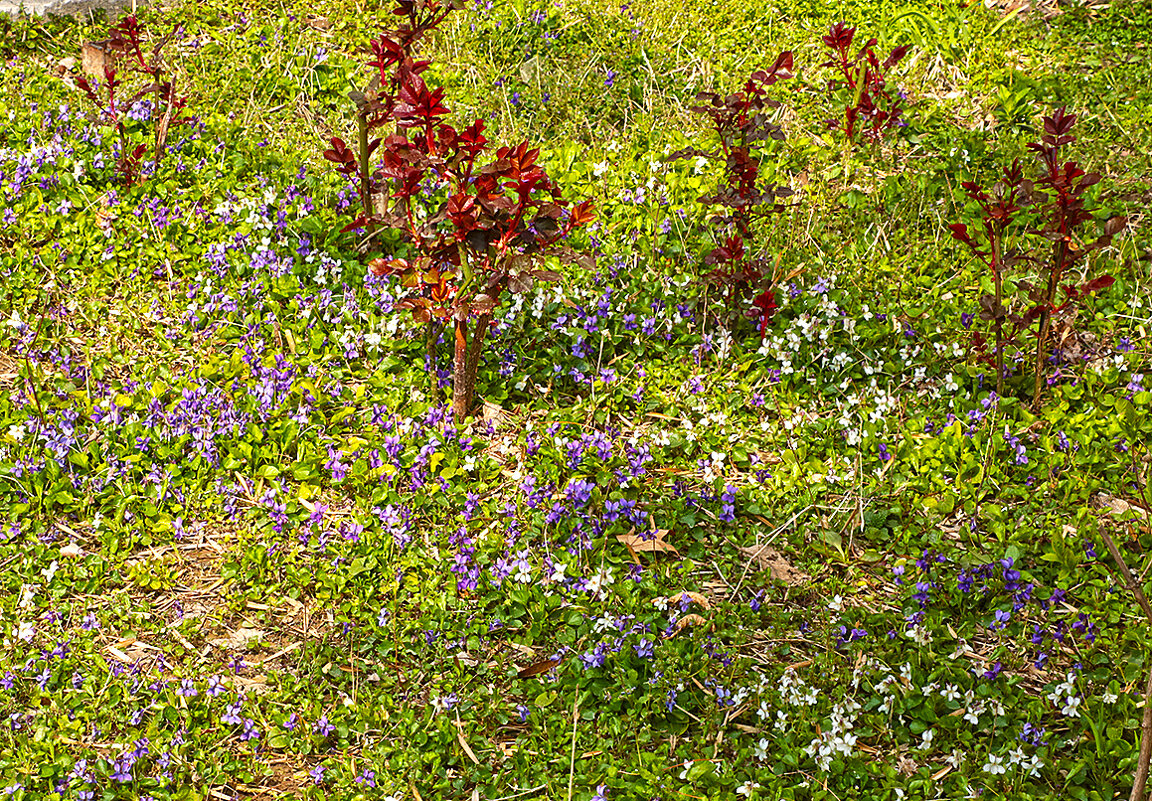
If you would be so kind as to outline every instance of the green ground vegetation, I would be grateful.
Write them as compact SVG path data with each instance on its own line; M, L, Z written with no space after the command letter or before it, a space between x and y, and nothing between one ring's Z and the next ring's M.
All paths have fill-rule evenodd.
M368 80L369 41L396 21L387 4L201 1L140 9L149 43L171 32L163 63L187 101L158 165L145 155L131 185L115 169L125 147L151 146L163 103L123 107L123 141L82 93L81 44L107 38L111 19L0 18L0 727L0 791L18 799L400 798L405 799L874 799L1127 797L1134 773L1152 630L1113 568L1103 531L1142 580L1152 539L1149 202L1152 198L1152 17L1140 2L1035 4L1025 13L952 2L607 2L600 0L469 2L427 41L428 85L442 87L459 128L481 116L494 143L531 142L566 199L592 199L598 218L567 243L590 259L549 265L562 275L502 305L478 374L483 410L460 424L449 414L449 342L430 372L423 339L390 279L370 277L356 232L342 233L360 199L322 154L333 136L356 139L351 91ZM1031 326L1010 349L1003 395L972 334L992 335L979 304L994 278L947 227L981 222L961 183L991 183L1016 158L1033 177L1042 118L1060 106L1079 116L1067 154L1102 177L1086 194L1092 238L1109 217L1126 217L1127 229L1077 264L1070 286L1106 274L1116 280L1055 315L1040 407L1032 406ZM760 175L795 192L755 233L777 307L770 319L727 319L719 289L704 280L717 208L697 200L724 179L716 160L666 158L679 149L718 147L693 98L702 90L730 94L784 50L794 51L796 75L770 88L783 138L765 146ZM886 80L904 99L904 122L877 141L845 142L842 93L829 92L822 36L841 19L888 50L911 46ZM1049 239L1020 229L1006 277L1016 312L1043 271Z

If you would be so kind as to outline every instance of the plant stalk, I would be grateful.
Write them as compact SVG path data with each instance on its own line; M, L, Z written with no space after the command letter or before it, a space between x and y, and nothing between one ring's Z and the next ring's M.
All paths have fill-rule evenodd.
M365 217L371 217L373 213L370 178L368 123L365 110L358 109L357 117L360 158L360 193ZM370 222L368 228L370 233L372 226Z
M483 314L478 317L469 346L467 368L470 375L471 386L473 391L475 384L482 347L492 320L492 314Z
M458 425L463 423L471 406L471 396L474 391L474 385L470 386L468 382L468 372L467 368L468 356L467 320L455 320L454 355L453 395L452 407L454 419Z
M1001 314L1002 304L1001 241L1002 231L998 231L991 239L995 301L994 331L996 343L995 363L996 369L996 391L998 397L1003 397L1004 374L1003 355L1004 344L1003 339L1003 318Z
M1035 362L1035 380L1032 406L1034 412L1039 412L1043 385L1047 372L1045 364L1047 353L1046 343L1049 334L1053 303L1065 263L1067 244L1059 240L1054 247L1054 257L1043 305L1040 315Z
M477 371L483 343L492 318L492 314L479 314L472 332L471 340L469 340L467 320L458 320L455 324L454 376L453 385L453 414L457 424L461 424L471 411L474 401Z

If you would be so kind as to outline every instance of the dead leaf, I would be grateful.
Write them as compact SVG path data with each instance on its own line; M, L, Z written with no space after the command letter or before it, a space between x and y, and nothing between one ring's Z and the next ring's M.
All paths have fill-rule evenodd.
M241 627L235 631L228 637L214 639L209 641L211 644L222 648L233 650L243 650L248 648L258 642L266 634L263 630L247 627Z
M482 410L482 418L485 424L496 426L502 423L510 416L500 405L484 400Z
M772 578L781 580L790 586L797 586L807 581L809 577L804 573L793 567L779 551L767 545L740 547L741 553L756 564L759 569L769 571Z
M1104 493L1097 493L1093 499L1097 506L1103 510L1109 511L1112 515L1119 516L1133 510L1139 518L1144 519L1148 514L1147 510L1138 505L1129 502L1123 499L1108 495Z
M663 599L663 602L669 605L678 605L683 597L686 596L693 602L697 603L700 607L706 610L712 607L707 597L700 593L691 591L682 591L682 592L670 595Z
M540 67L539 59L536 55L520 64L519 71L521 79L525 84L529 84L533 83L534 79L538 72Z
M700 615L693 613L685 616L677 620L673 627L674 630L669 634L669 638L674 637L684 629L690 626L704 625L708 622Z
M84 43L81 48L81 62L83 72L102 81L106 77L104 72L106 66L115 68L117 59L107 40Z
M665 530L659 530L649 533L653 536L646 538L635 534L617 535L616 539L628 548L635 562L639 564L638 552L645 552L650 554L667 553L679 557L679 553L674 546L666 542L665 537L669 532Z
M268 683L268 677L265 675L255 675L250 677L238 674L230 677L233 685L239 689L243 689L243 691L261 695L268 693L272 689Z
M116 659L121 662L127 664L131 664L135 661L122 651L114 646L107 646L106 650Z
M949 773L952 769L952 765L947 765L934 773L931 777L933 781L937 782Z
M518 671L517 678L528 678L548 671L558 666L562 661L558 659L550 659L533 664Z

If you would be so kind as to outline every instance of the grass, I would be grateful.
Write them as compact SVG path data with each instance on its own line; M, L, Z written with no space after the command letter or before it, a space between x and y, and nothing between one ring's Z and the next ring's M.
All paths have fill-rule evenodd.
M0 20L0 206L0 715L0 788L13 799L409 798L1110 798L1127 796L1135 766L1149 648L1147 624L1109 563L1102 528L1141 577L1149 546L1149 246L1148 22L1123 3L1007 18L980 5L654 3L468 4L429 45L432 72L461 121L484 115L494 140L535 142L567 197L595 199L600 219L571 244L597 258L505 306L479 374L484 413L458 426L447 412L447 378L423 371L424 345L387 280L371 279L343 227L358 198L320 156L330 136L353 137L349 90L363 81L365 44L388 22L387 10L350 2L232 4L218 0L153 8L140 16L154 33L181 26L165 54L194 121L173 130L163 167L132 188L113 175L112 140L75 87L80 43L106 36L104 20ZM969 215L959 183L1027 155L1040 115L1059 102L1083 114L1075 157L1105 175L1092 200L1099 214L1127 214L1130 228L1091 263L1118 280L1059 326L1060 359L1040 412L1029 408L1030 377L1020 364L998 400L968 346L979 296L992 282L946 229ZM779 308L762 340L750 322L731 334L713 325L721 300L700 290L701 257L716 244L700 197L719 173L668 153L708 138L691 106L697 90L731 91L783 48L795 48L798 76L778 86L785 137L762 170L799 191L796 204L758 233L776 270ZM909 96L908 126L886 142L845 152L819 70L819 35L841 17L911 53L892 74ZM138 120L129 134L147 142L149 121Z

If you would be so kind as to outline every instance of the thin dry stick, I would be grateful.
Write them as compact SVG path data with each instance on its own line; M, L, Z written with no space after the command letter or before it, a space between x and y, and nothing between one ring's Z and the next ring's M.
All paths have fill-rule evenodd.
M1129 801L1141 801L1144 797L1144 793L1149 771L1149 763L1152 758L1152 669L1150 669L1144 696L1144 707L1141 728L1141 741L1136 771ZM1101 528L1103 539L1126 585L1135 597L1148 619L1152 624L1152 609L1142 589L1137 583L1117 547L1105 529Z
M573 710L573 727L570 757L570 767L568 785L568 801L571 801L573 794L574 772L574 767L576 747L576 740L578 716L579 692L578 687L574 701Z
M1143 715L1141 727L1142 731L1140 749L1137 768L1133 786L1129 801L1140 801L1143 797L1149 770L1149 762L1152 757L1152 671L1150 671L1145 690Z
M542 790L546 789L549 786L545 783L538 786L529 788L512 794L493 799L493 801L507 801L527 795L537 793Z
M1124 580L1125 584L1135 597L1138 603L1152 624L1152 607L1139 584L1135 580L1130 570L1114 542L1106 530L1102 528L1101 531L1104 541Z

